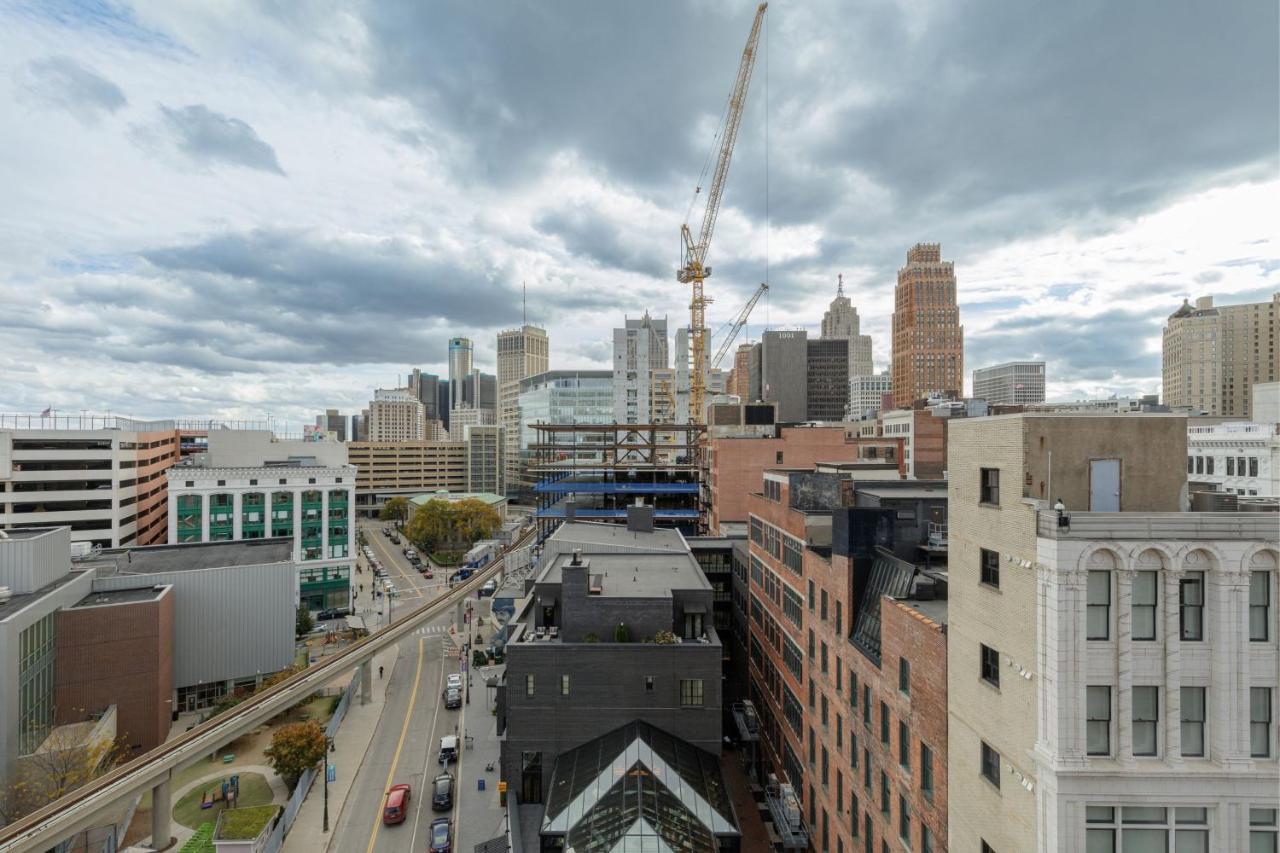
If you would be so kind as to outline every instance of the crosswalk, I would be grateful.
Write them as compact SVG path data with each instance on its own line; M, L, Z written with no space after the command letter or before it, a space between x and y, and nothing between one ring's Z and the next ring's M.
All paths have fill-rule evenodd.
M438 635L448 633L448 626L440 625L423 626L415 630L413 634L423 636Z

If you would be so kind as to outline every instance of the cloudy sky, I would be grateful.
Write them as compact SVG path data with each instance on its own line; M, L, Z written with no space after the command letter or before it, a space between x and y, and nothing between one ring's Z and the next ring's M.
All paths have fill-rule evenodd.
M528 285L528 316L551 332L553 367L605 365L610 331L629 312L687 318L687 288L675 282L679 237L749 30L755 4L738 0L415 2L75 2L0 0L0 411L89 411L306 420L325 406L352 410L413 366L443 372L449 335L473 336L480 365L492 370L496 331L521 322L521 283ZM840 272L885 365L893 286L910 244L936 240L956 266L969 369L1011 357L1047 360L1051 397L1157 391L1161 321L1187 296L1258 302L1280 289L1277 4L1252 0L1032 3L941 0L774 0L710 258L711 328L736 312L766 275L773 288L749 329L816 327Z

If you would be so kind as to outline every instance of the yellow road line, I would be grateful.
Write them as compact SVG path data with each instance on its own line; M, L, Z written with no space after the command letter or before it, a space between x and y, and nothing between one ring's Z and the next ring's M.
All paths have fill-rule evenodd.
M418 657L415 675L409 704L402 729L391 764L387 779L384 785L384 795L379 801L379 807L372 829L366 853L372 853L382 821L382 813L385 807L386 797L394 778L415 705L421 678L424 655L424 639L420 638L418 644Z

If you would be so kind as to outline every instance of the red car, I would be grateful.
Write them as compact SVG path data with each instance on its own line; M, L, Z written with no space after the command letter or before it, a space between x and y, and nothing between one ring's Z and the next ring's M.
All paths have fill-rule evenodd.
M401 783L393 786L387 793L383 813L383 822L387 825L402 823L406 818L411 795L410 785Z

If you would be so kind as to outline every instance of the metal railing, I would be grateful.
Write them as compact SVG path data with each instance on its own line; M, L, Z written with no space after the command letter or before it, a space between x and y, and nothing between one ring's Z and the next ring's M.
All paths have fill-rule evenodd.
M323 687L339 673L367 662L379 651L411 635L420 623L443 614L474 592L503 567L507 553L528 544L536 531L529 529L499 557L438 599L417 608L374 635L256 695L225 712L28 815L0 829L0 851L39 850L56 845L62 839L95 824L97 816L118 800L166 781L171 773L208 755L255 726L271 718Z
M1040 537L1059 539L1231 540L1240 539L1275 540L1280 529L1280 516L1275 513L1220 512L1178 512L1156 513L1128 512L1065 512L1066 524L1060 524L1057 512L1040 510L1037 514L1037 532Z

